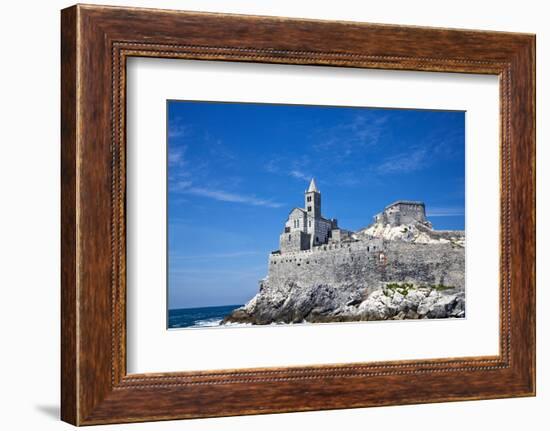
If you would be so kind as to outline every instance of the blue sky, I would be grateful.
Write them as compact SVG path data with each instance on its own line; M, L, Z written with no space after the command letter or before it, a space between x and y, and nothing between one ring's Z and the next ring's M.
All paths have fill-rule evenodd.
M322 193L322 216L338 219L340 227L356 230L371 223L373 216L391 202L400 199L425 201L429 219L436 229L464 229L465 112L284 105L168 101L168 273L169 309L245 303L258 291L258 280L266 276L268 253L278 248L278 238L291 208L303 206L303 194L312 176Z

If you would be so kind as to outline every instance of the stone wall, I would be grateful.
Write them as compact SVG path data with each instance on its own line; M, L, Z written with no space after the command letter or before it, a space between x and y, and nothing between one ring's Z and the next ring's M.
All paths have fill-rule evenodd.
M465 261L464 248L453 244L414 244L398 241L385 241L375 238L368 241L361 241L353 243L330 244L299 252L291 252L279 255L275 254L270 255L268 276L266 282L271 286L281 286L291 283L299 286L330 285L336 288L367 290L367 293L383 287L388 283L400 283L407 282L430 285L441 284L461 289L464 288L464 268Z
M310 235L302 231L298 230L292 230L289 232L285 232L280 235L280 252L283 253L293 252L297 250L306 250L310 248Z
M328 242L329 234L333 226L331 221L322 218L310 219L312 223L312 227L309 231L311 235L311 245L314 246L321 244L324 244Z
M331 231L331 236L329 240L329 243L339 243L349 241L347 242L351 241L352 237L352 232L347 230L336 228Z
M298 208L294 208L291 212L285 225L285 231L293 231L295 230L307 232L307 216L305 212Z

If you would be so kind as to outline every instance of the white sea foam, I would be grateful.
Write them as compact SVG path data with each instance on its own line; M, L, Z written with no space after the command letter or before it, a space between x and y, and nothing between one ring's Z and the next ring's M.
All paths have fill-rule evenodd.
M214 327L219 326L222 320L223 319L217 318L209 318L211 319L197 320L193 326L198 327Z

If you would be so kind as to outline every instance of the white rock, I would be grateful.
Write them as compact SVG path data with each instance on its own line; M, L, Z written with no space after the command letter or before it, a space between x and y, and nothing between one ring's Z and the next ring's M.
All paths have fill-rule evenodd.
M454 237L450 239L432 236L428 233L420 230L413 224L394 226L389 225L391 224L373 223L371 226L358 232L356 237L363 235L381 238L388 240L400 240L408 242L427 244L437 244L452 243L459 246L464 246L465 241L464 237Z
M403 301L405 297L400 293L399 292L395 292L391 300L392 304L397 305L401 304Z

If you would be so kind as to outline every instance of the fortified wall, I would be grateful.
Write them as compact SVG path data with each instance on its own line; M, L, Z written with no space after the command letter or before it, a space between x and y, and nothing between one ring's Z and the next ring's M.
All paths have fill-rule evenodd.
M382 239L374 238L369 240L320 246L309 250L280 254L270 254L268 276L262 283L271 287L288 285L290 283L303 287L330 285L337 289L347 290L351 288L363 291L367 294L383 287L388 283L402 283L407 282L418 284L451 286L464 290L464 271L465 259L464 248L451 243L422 244L399 241L386 241Z

